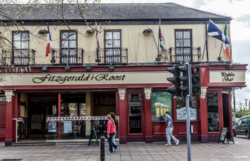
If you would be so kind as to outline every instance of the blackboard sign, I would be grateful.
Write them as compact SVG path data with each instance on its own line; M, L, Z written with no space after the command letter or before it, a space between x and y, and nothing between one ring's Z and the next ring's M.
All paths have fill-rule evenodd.
M97 136L94 125L93 126L91 129L91 131L89 141L88 146L91 145L91 140L94 134L94 138L95 136L97 146L99 146L99 142L98 141Z
M228 141L232 141L234 144L234 139L230 129L229 127L223 127L220 134L219 138L218 143L221 142L223 142L223 145L226 139L227 139L228 143L230 142Z

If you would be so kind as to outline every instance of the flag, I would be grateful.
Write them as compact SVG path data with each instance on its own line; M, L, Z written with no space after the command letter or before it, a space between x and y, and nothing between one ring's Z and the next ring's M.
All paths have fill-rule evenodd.
M97 26L97 22L95 22L96 36L97 45L97 49L101 48L100 47L100 43L98 33Z
M229 41L219 28L210 20L208 29L208 33L207 33L208 35L217 39L220 40L226 44L228 44L229 46L230 42Z
M228 61L229 59L230 61L230 56L229 45L225 43L225 41L227 33L227 23L225 26L223 40L224 40L223 43L223 47Z
M163 35L161 31L161 25L160 27L161 24L161 20L159 20L159 38L160 42L160 46L164 51L163 45L165 44L165 40Z
M50 33L49 28L49 26L46 27L48 28L47 39L46 52L46 58L50 52L51 53L52 42Z

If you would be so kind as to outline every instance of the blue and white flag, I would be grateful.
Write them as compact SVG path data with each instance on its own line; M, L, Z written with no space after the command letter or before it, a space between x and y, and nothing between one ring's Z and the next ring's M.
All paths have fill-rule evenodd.
M230 43L229 41L219 28L210 20L208 30L208 35L222 41L222 42L226 44L230 44Z

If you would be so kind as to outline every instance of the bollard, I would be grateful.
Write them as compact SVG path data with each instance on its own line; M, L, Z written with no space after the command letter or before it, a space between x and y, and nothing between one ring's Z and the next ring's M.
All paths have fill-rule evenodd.
M100 161L105 161L105 137L103 136L101 136L100 141L101 139L100 148Z

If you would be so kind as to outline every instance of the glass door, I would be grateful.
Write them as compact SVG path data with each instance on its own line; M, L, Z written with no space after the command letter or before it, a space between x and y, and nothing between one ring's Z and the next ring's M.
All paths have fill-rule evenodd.
M129 94L129 133L133 134L134 133L142 133L142 113L141 94Z

